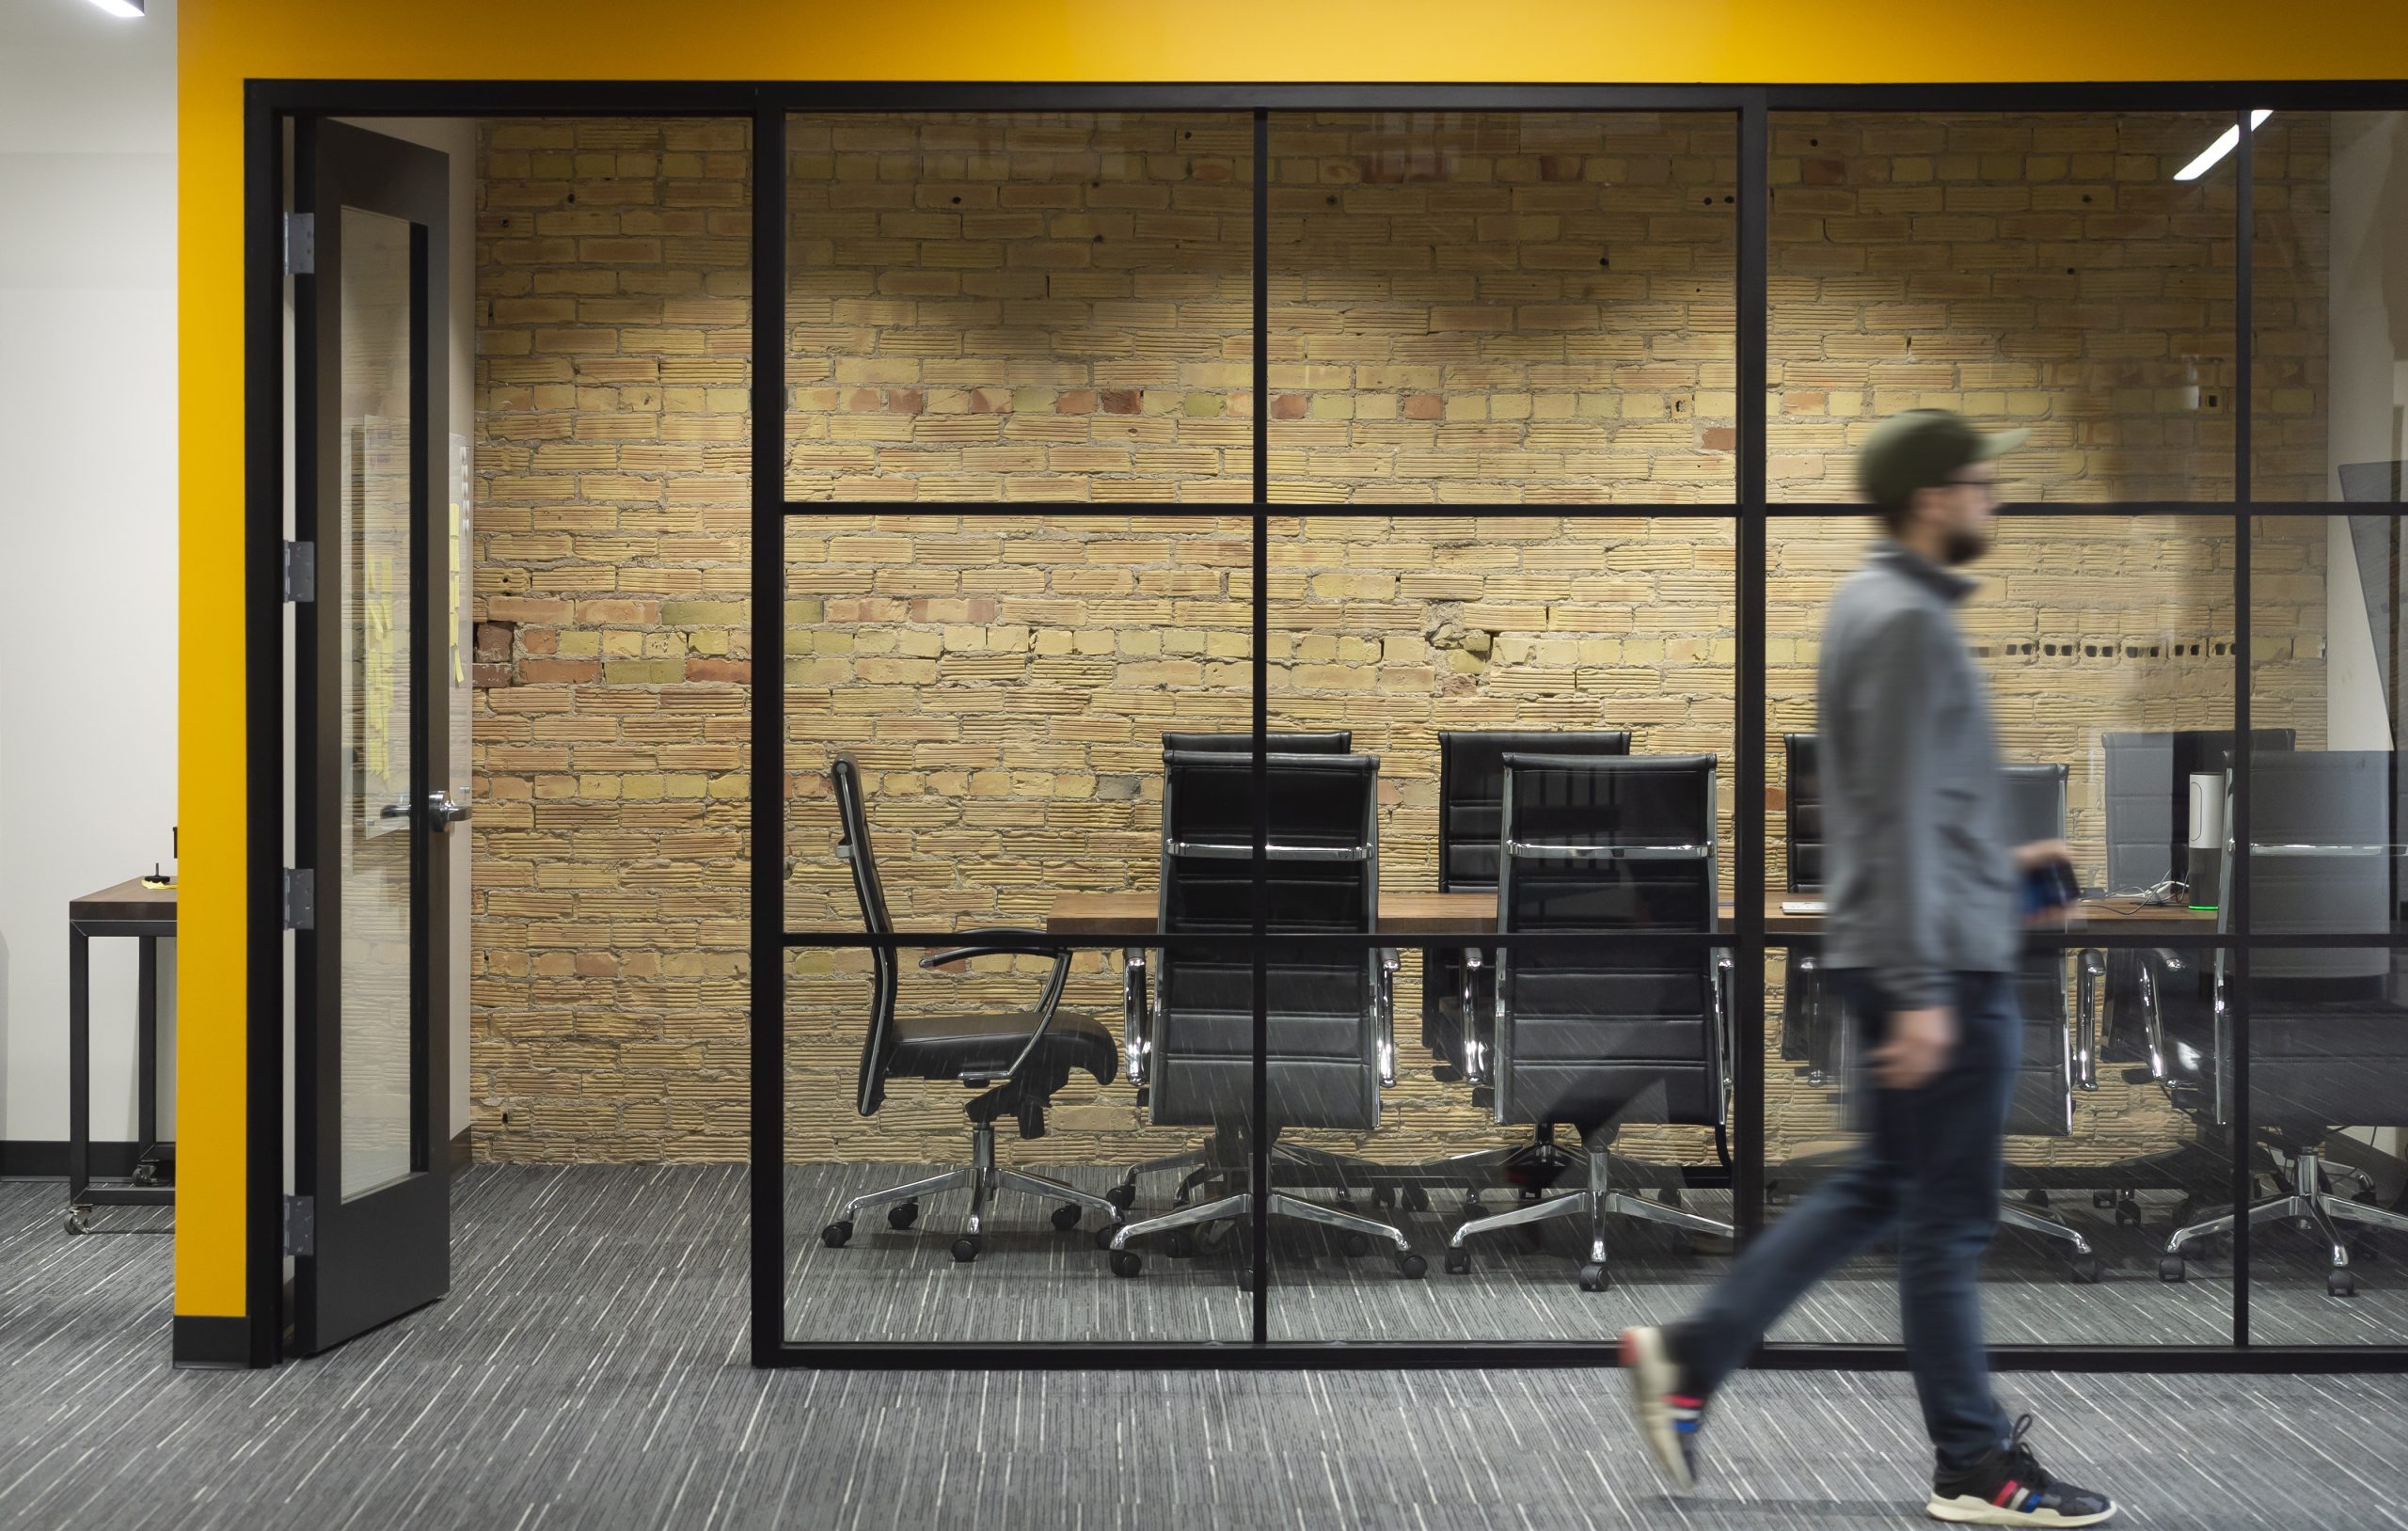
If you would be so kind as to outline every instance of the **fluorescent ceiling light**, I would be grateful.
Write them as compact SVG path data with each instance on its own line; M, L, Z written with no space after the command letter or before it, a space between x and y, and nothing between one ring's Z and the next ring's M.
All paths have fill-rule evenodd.
M2174 177L2177 181L2187 182L2196 180L2236 149L2239 142L2239 131L2237 127L2227 128L2210 146ZM2271 109L2256 109L2251 112L2250 126L2253 132L2273 115Z
M144 0L92 0L93 4L112 16L123 19L140 19L144 14Z

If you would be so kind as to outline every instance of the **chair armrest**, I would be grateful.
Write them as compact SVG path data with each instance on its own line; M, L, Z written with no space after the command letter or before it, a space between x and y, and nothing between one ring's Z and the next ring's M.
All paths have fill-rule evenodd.
M2075 1068L2072 1082L2077 1089L2090 1093L2098 1089L2099 1004L2106 969L2102 955L2095 949L2084 949L2077 957L2078 989Z
M1009 1082L1023 1066L1052 1025L1066 986L1073 951L1038 932L1010 929L988 929L965 933L972 945L928 955L918 965L927 970L986 955L1051 955L1055 962L1038 1003L1038 1020L1017 1057L1004 1069L965 1070L958 1081L967 1088L985 1088Z
M1394 976L1401 966L1401 951L1393 948L1382 948L1376 954L1378 1030L1377 1040L1379 1081L1382 1087L1392 1087L1396 1082L1394 1027Z
M1714 953L1710 985L1718 1055L1717 1106L1719 1125L1727 1125L1730 1095L1735 1077L1732 1065L1733 1043L1730 1019L1731 1008L1729 991L1735 977L1735 965L1730 952L1723 950Z
M1478 974L1486 962L1483 949L1469 947L1463 950L1461 992L1460 996L1464 1071L1466 1081L1476 1085L1493 1082L1489 1052L1480 1021L1478 1007Z
M1147 950L1141 947L1131 947L1124 953L1124 1064L1130 1083L1140 1087L1148 1083L1152 1043Z

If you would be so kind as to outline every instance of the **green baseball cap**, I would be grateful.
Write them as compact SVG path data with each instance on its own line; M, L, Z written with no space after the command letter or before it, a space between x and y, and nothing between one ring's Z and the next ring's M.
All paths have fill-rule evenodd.
M1865 439L1855 465L1859 487L1867 499L1878 506L1902 505L1918 489L1941 486L1967 465L1993 459L2026 444L2032 433L2022 427L1996 433L1980 432L1961 416L1943 409L1924 408L1903 411L1880 422Z

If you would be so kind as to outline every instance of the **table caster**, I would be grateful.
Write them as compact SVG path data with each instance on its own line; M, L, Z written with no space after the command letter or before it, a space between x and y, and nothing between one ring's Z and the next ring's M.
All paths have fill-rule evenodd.
M137 1163L133 1172L132 1178L134 1184L138 1187L152 1187L158 1183L158 1173L156 1164L148 1161Z

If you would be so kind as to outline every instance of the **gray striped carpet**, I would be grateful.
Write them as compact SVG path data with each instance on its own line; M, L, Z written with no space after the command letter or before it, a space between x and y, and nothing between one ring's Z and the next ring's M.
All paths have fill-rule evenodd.
M210 1527L1911 1527L1925 1463L1909 1382L1898 1375L1753 1374L1735 1382L1710 1428L1710 1479L1694 1497L1673 1501L1657 1491L1608 1373L761 1374L745 1363L744 1177L740 1170L666 1168L478 1168L455 1188L454 1290L445 1302L325 1356L264 1374L172 1371L166 1366L170 1243L154 1210L104 1208L90 1237L60 1232L55 1182L0 1184L0 1524L116 1531ZM2004 1380L2007 1400L2040 1416L2037 1440L2061 1471L2117 1490L2130 1502L2124 1523L2167 1527L2408 1527L2408 1378L2083 1377L2027 1373ZM1298 1322L1388 1321L1471 1305L1487 1284L1529 1285L1531 1312L1592 1313L1644 1286L1635 1249L1614 1293L1545 1299L1548 1251L1523 1253L1472 1278L1428 1278L1426 1309L1397 1309L1394 1275L1323 1255L1302 1238L1278 1267L1283 1296L1314 1291L1341 1267L1380 1298L1297 1305ZM1043 1244L1081 1286L1169 1296L1080 1299L1124 1319L1192 1312L1198 1325L1235 1321L1234 1257L1160 1262L1133 1283ZM1012 1273L1002 1242L966 1271L913 1239L849 1279L959 1287ZM840 1277L797 1250L798 1293L834 1302ZM963 1306L961 1291L890 1302L889 1322ZM1715 1264L1665 1241L1667 1269ZM1081 1246L1027 1217L1031 1246L1047 1241ZM2050 1300L2110 1292L2047 1285ZM796 1209L807 1239L825 1214Z

